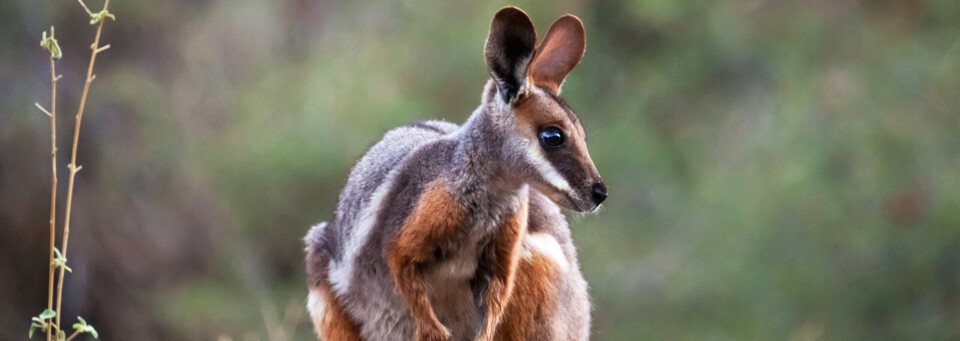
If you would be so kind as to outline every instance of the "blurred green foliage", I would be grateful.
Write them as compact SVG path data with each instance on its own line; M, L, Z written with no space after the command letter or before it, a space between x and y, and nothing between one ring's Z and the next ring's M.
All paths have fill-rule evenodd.
M772 1L567 0L553 3L518 0L543 34L552 20L567 12L581 16L587 28L587 54L565 83L563 95L582 119L593 158L612 193L600 214L571 215L571 225L594 302L594 340L668 339L673 340L960 339L960 18L960 8L954 0ZM352 163L388 129L422 118L463 122L476 106L487 75L480 52L493 14L507 2L211 1L122 1L110 5L123 19L105 30L104 41L114 47L101 58L84 128L102 132L94 156L99 180L83 183L79 194L156 191L176 198L177 188L201 188L209 221L195 228L217 228L203 270L138 295L150 314L141 317L180 338L311 339L311 327L304 311L302 238L309 226L329 218ZM31 103L45 94L45 55L34 46L41 30L53 22L68 57L89 37L68 33L76 11L67 4L21 0L0 4L0 21L17 23L0 42L0 75L4 76L0 141L21 146L37 143L32 176L44 182L45 117L34 114ZM147 206L144 220L153 221L181 215L182 208ZM91 318L105 337L126 327ZM98 221L108 228L130 223L106 218ZM132 203L120 200L107 205L120 210Z

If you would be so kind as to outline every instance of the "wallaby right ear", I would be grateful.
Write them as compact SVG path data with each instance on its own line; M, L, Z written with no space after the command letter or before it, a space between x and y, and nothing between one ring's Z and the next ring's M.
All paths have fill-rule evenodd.
M527 69L536 47L537 36L532 22L527 14L518 8L512 6L508 6L499 11L494 17L484 49L484 55L489 70L497 86L498 91L506 102L511 102L525 84Z

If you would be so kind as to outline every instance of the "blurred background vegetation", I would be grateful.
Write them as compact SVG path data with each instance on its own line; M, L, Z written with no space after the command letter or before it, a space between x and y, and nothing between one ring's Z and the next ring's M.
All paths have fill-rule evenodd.
M554 19L567 12L579 15L587 26L587 55L566 81L564 96L579 114L590 137L591 153L612 194L601 214L569 217L594 302L594 340L786 340L959 339L960 331L960 7L955 0L935 0L525 1L514 3L529 12L542 35ZM81 136L70 261L74 272L67 278L65 316L85 316L106 340L309 340L313 335L306 313L302 237L310 225L329 218L352 163L388 129L422 118L462 122L477 105L487 75L480 52L493 14L507 2L256 0L126 0L110 4L119 20L106 24L103 41L114 47L99 57ZM65 55L61 62L59 148L67 151L94 28L74 1L7 0L0 3L0 327L0 340L24 339L30 318L45 307L49 186L49 123L32 105L49 102L48 54L38 46L41 32L54 24ZM65 197L65 157L61 157L61 198Z

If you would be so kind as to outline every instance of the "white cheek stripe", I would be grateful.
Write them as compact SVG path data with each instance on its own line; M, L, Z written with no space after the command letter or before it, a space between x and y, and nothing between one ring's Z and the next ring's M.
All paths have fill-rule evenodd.
M526 158L543 177L550 184L560 191L564 192L574 197L578 196L573 192L568 182L556 169L551 163L544 158L537 143L529 143L527 150Z
M579 199L577 192L573 191L568 182L544 156L540 148L538 143L528 143L526 158L544 178L547 182L560 191L565 193L571 197ZM529 90L539 96L546 96L545 92L537 86L530 86Z
M366 243L375 224L384 199L393 187L394 180L405 162L400 162L395 168L388 173L385 181L378 186L371 196L369 202L361 211L356 219L343 251L343 259L339 262L331 260L329 272L329 280L335 292L342 295L347 293L351 285L351 281L354 271L354 264L362 246Z
M533 257L534 252L547 258L557 265L560 272L565 272L569 269L569 264L557 240L551 235L544 233L532 233L526 235L523 240L524 250L524 255L527 259Z

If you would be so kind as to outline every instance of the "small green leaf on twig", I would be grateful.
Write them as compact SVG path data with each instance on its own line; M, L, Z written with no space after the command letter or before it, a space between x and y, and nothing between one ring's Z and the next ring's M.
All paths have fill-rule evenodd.
M57 40L51 36L52 37L47 37L47 32L44 30L40 44L41 47L47 50L51 53L51 58L55 60L59 60L62 56L61 50Z
M83 318L78 316L79 322L74 324L72 327L80 333L88 333L96 339L98 339L98 334L94 327L88 324Z
M56 316L56 312L50 309L44 309L38 316L32 317L31 324L28 335L31 339L33 334L36 329L45 330L54 324L48 321Z
M90 24L93 25L98 23L105 18L109 18L113 20L115 20L115 16L111 13L105 9L93 15L91 15L91 17Z
M67 261L67 260L61 253L58 248L54 248L55 256L54 261L53 259L52 264L58 267L61 267L68 271L72 273L72 269L66 265Z
M33 333L38 329L43 330L47 328L48 324L45 322L38 322L38 318L37 317L33 317L34 321L31 324L28 335L29 338L32 338Z
M39 316L40 319L44 320L51 319L55 317L56 317L56 312L50 309L44 309Z
M43 325L36 322L32 322L29 330L28 337L31 339L36 329L43 329Z

